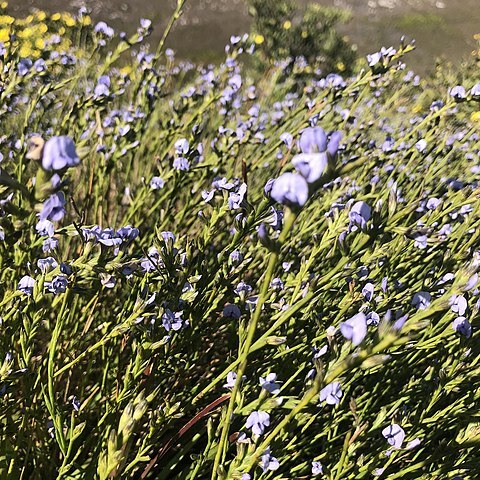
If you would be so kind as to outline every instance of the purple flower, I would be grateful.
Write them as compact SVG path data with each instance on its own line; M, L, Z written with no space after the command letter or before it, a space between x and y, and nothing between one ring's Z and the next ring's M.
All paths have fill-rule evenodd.
M56 221L60 221L64 216L66 212L65 208L66 202L63 192L57 192L52 195L44 202L43 207L39 215L41 221L47 220ZM47 230L48 233L51 230Z
M101 22L98 22L94 28L94 32L96 33L100 33L104 35L109 38L113 37L114 33L114 30L104 22L100 21Z
M224 308L222 314L224 318L228 318L239 319L241 316L241 312L238 306L234 304L227 304Z
M441 202L441 200L437 198L433 197L432 197L427 201L426 206L428 210L434 210L438 207Z
M307 154L311 153L324 152L327 150L327 136L324 130L320 127L307 127L302 133L299 140L298 145L301 151Z
M230 192L229 195L228 199L228 203L230 210L235 210L241 208L244 201L245 195L247 191L247 185L243 182L238 188L236 192Z
M37 261L37 265L42 272L42 273L46 273L54 269L59 265L53 257L48 257L44 259L40 259Z
M270 198L271 194L271 190L272 190L275 179L271 178L266 182L266 183L264 187L264 193L267 198Z
M40 220L36 225L36 230L40 236L51 237L53 237L54 233L54 227L53 223L48 220Z
M184 321L182 317L183 311L176 312L172 312L171 310L167 308L162 316L162 323L164 328L168 331L172 330L174 331L178 331L184 327L188 326L188 321Z
M466 96L466 92L464 87L460 85L457 85L449 90L449 94L453 97L455 101L459 102L465 100Z
M175 142L175 152L179 155L184 155L188 153L189 149L189 143L187 139L183 138L181 138Z
M121 228L117 230L117 235L124 241L131 241L138 237L139 235L139 230L129 225L126 226Z
M184 171L188 171L190 167L190 164L188 160L184 157L178 157L174 159L173 163L173 167L177 170Z
M345 322L340 323L340 330L342 334L347 340L351 340L353 345L358 346L362 342L366 335L367 331L367 325L366 316L360 312Z
M263 411L253 411L248 417L246 421L246 428L252 429L252 433L261 436L264 432L265 428L270 425L270 417L268 413Z
M106 246L119 246L122 242L122 238L118 237L115 231L111 228L107 228L103 230L100 229L94 232L97 241Z
M237 266L243 261L244 257L242 253L238 250L234 250L234 251L230 253L229 258L231 263L235 266Z
M269 373L265 378L261 377L260 378L260 386L267 391L272 394L276 394L280 392L280 383L276 382L277 374L275 373Z
M45 286L46 286L48 291L55 294L65 293L67 288L68 280L66 276L62 275L58 275L53 278L51 282L45 282Z
M328 156L326 151L318 153L304 153L294 156L292 160L292 163L297 171L299 173L304 177L309 184L314 183L319 180L328 168Z
M293 136L289 132L285 132L280 135L280 139L289 149L292 147L293 143Z
M264 472L269 471L273 471L278 469L280 465L278 459L270 455L270 448L268 447L267 449L261 457L261 460L259 464L262 469Z
M48 253L56 249L58 245L58 239L54 237L50 237L43 241L42 250L44 253Z
M372 311L373 312L369 312L366 316L366 319L367 325L371 325L378 326L380 322L380 318L378 314L376 312Z
M318 475L323 474L323 467L321 463L317 461L313 461L312 464L312 475Z
M325 401L327 404L332 405L338 404L343 394L341 388L340 382L334 382L329 384L321 390L319 396L320 402Z
M382 430L382 435L387 439L388 443L396 448L401 448L401 446L405 437L405 433L403 429L398 425L396 424L392 424Z
M366 301L371 301L373 297L374 289L374 285L371 283L366 283L362 290L362 294L364 297Z
M307 182L302 176L294 173L284 173L274 181L271 191L271 197L279 203L292 207L301 207L308 201L309 190Z
M473 86L470 92L471 95L473 99L480 100L480 83L477 83L477 84Z
M472 333L472 328L470 323L465 317L461 316L460 316L453 321L452 328L458 333L463 335L467 338L470 338Z
M109 76L105 75L99 77L97 84L95 87L94 92L95 97L107 96L110 94L110 90L109 90L111 83Z
M17 289L27 295L32 295L34 287L35 281L32 277L28 276L23 276L21 280L20 280L18 284Z
M174 234L172 232L168 231L163 231L162 230L161 235L165 243L171 243L172 245L174 244L176 239Z
M223 384L224 388L233 389L235 385L237 377L237 373L232 371L227 374L226 384L225 382L224 386ZM247 376L243 375L241 380L245 380Z
M29 58L21 58L19 62L17 68L19 75L24 76L27 74L32 67L33 63Z
M67 136L54 136L47 141L44 146L42 160L42 165L45 170L52 171L57 171L78 165L80 161L76 152L73 140Z
M412 298L411 305L420 310L424 310L425 309L430 305L431 301L431 297L430 293L422 291L419 292L414 294Z
M367 203L363 201L359 201L354 204L351 209L349 213L349 217L351 224L355 225L363 229L365 228L367 223L371 217L371 207Z
M425 249L427 246L427 236L425 235L419 234L415 234L414 239L414 246L421 249Z
M140 24L143 29L149 29L151 27L152 21L149 19L141 18L140 20Z
M164 181L161 177L155 176L151 179L151 180L149 185L152 190L155 190L160 189L164 187Z
M468 306L467 302L464 296L462 295L452 295L449 300L449 303L451 310L461 316L463 316Z

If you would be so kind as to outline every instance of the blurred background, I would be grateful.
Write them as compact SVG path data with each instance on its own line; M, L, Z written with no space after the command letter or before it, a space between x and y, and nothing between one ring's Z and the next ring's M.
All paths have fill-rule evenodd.
M433 69L435 57L441 57L456 64L476 47L473 35L480 32L480 0L319 0L313 2L306 0L298 0L294 3L301 9L308 3L316 3L325 6L333 6L348 9L352 14L351 21L338 27L341 34L358 47L358 54L372 53L384 46L397 46L402 35L416 39L417 50L406 58L407 66L423 74ZM231 35L248 32L252 21L247 0L186 0L184 14L175 27L169 40L169 44L181 58L202 61L215 61L220 59L225 45ZM24 15L34 8L52 11L68 11L75 13L83 4L89 8L95 21L104 20L117 29L131 32L135 30L140 18L150 18L155 28L149 42L154 45L176 4L176 0L9 0L9 10L17 15Z

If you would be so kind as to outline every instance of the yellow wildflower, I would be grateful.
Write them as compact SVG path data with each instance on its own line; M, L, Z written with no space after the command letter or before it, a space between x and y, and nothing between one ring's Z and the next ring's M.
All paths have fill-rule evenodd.
M263 35L259 34L256 34L254 37L254 42L259 45L263 43L265 39Z
M283 24L283 28L286 30L289 30L291 28L292 24L290 20L286 20Z
M63 13L62 15L62 19L66 26L71 27L75 25L75 20L71 14L69 13Z
M7 28L2 28L4 29L0 29L0 42L4 43L5 42L9 40L9 31L11 31Z
M42 11L37 11L35 15L37 20L41 22L43 22L46 18L46 12Z
M339 71L342 72L345 70L345 64L341 61L337 63L336 66Z
M31 44L27 42L25 42L20 48L19 53L20 57L31 57L33 52L32 47L31 49Z
M59 13L55 13L51 15L51 20L53 21L57 21L61 19L61 14Z
M40 50L43 50L45 47L45 43L43 39L41 38L37 38L35 41L35 47Z
M90 16L87 15L83 17L82 21L83 25L87 26L90 25L91 25L92 21Z
M470 118L472 122L480 122L480 111L476 111L471 114Z
M13 23L14 23L15 19L12 17L8 15L0 15L0 25L9 25Z

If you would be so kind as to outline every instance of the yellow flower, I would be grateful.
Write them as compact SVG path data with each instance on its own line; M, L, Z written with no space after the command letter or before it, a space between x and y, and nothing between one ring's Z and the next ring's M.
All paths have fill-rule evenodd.
M30 44L28 43L24 43L20 48L19 53L20 57L28 57L32 56L33 51Z
M120 74L123 75L128 76L130 75L132 71L132 67L130 66L125 66L120 69Z
M283 24L283 27L285 30L289 30L290 29L292 25L290 20L286 20Z
M473 38L476 40L480 40L480 33L478 33L474 35Z
M304 30L301 32L302 39L303 38L307 38L308 36L308 32Z
M43 39L41 38L37 38L35 41L35 47L40 50L43 50L45 47L45 43Z
M0 29L0 42L4 43L5 42L9 40L9 29L7 28L2 28L4 29Z
M256 34L254 37L254 42L259 45L263 43L265 39L263 35L259 34Z
M38 23L36 27L36 32L38 35L42 35L46 33L48 30L48 28L46 24L44 23Z
M13 23L14 23L15 19L12 17L8 15L0 15L0 25L9 25Z
M37 11L35 15L37 20L41 22L43 22L46 18L46 12L42 11Z
M75 20L70 13L63 13L62 15L62 19L66 26L71 27L75 25Z
M472 122L480 122L480 111L477 111L472 113L470 118Z
M337 69L342 72L345 70L345 64L341 61L336 64Z
M82 21L83 25L87 26L90 25L91 25L92 21L90 16L87 15L83 17Z
M0 3L0 8L2 9L6 9L8 6L8 2L4 1L5 2Z
M53 21L57 21L61 19L61 14L59 13L55 13L51 15L51 20Z

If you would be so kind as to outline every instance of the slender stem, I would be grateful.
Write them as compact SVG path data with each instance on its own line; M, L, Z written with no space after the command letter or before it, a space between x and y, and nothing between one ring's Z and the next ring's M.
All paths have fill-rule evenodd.
M186 1L187 0L177 0L177 4L176 8L174 12L170 18L169 22L166 27L159 43L156 50L155 57L156 61L158 61L164 46L166 40L175 22L179 19L182 14L182 9Z
M285 216L285 223L278 241L278 248L270 253L269 261L255 310L248 326L246 339L244 345L239 347L239 364L236 381L228 404L226 416L224 421L216 454L211 479L215 480L220 463L224 461L225 455L225 446L234 409L236 398L240 388L241 380L247 366L248 358L256 331L262 308L267 296L268 290L278 258L280 247L284 242L293 225L297 215L288 209Z

